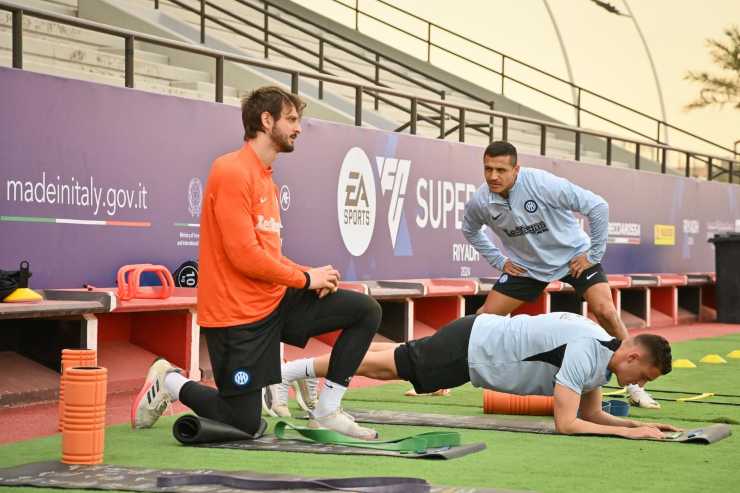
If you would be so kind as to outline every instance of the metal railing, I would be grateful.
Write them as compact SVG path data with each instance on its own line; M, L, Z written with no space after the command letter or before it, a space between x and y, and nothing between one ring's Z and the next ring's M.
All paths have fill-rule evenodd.
M611 165L614 142L635 145L634 168L641 169L641 149L652 149L661 156L660 172L665 173L668 152L674 152L685 156L685 176L691 176L691 159L703 159L708 165L706 179L713 180L726 175L728 183L735 183L735 177L740 177L740 161L734 159L643 141L621 137L601 132L485 109L458 104L440 99L426 98L379 86L365 84L320 73L289 68L243 56L106 25L69 16L21 6L6 0L0 0L0 10L12 12L12 66L18 69L23 69L23 20L25 15L110 35L123 39L125 47L124 80L125 86L131 88L135 86L134 60L135 54L135 42L142 42L209 57L214 61L216 102L223 103L224 65L226 61L269 69L290 75L292 93L299 94L302 78L354 88L354 124L362 126L363 92L367 90L408 100L410 111L409 133L416 134L420 104L439 107L439 113L444 117L448 110L456 111L458 122L456 129L460 143L465 141L468 114L479 114L489 119L492 129L495 118L501 120L502 130L501 139L506 140L510 123L514 121L536 126L540 131L540 155L547 155L547 130L559 130L573 133L575 141L574 159L579 161L582 136L589 136L605 140L606 165Z
M206 39L207 21L263 47L265 59L269 57L269 52L273 51L292 61L322 73L336 75L327 65L333 66L353 76L371 83L376 86L391 87L380 79L382 73L391 74L444 100L448 90L460 93L490 109L494 109L494 102L485 100L461 88L451 85L422 73L413 67L402 62L391 60L374 50L370 49L350 38L324 28L324 32L371 54L375 58L369 58L283 17L269 11L269 7L277 8L268 0L260 0L263 8L245 0L230 0L240 6L249 8L262 17L262 24L253 21L208 0L191 0L199 5L197 9L181 0L165 0L170 4L199 16L200 43L204 44ZM270 32L271 21L276 21L314 39L318 46L317 52L279 33ZM325 54L325 46L336 49L358 61L371 66L375 76L368 76ZM439 128L441 137L448 135L456 129L444 129L444 119L457 120L455 116L442 115L434 108L423 105L427 109L437 113L433 117L420 116L420 119ZM410 114L410 109L369 90L363 92L374 97L374 108L377 112L380 102ZM208 9L227 16L230 20L261 31L263 35L262 39L249 34L242 29L208 13ZM298 52L314 56L318 62L313 63L274 44L271 39L276 39L290 46ZM433 86L426 82L403 73L387 62L446 87L441 89ZM281 10L282 14L289 16L316 27L310 20L296 13ZM479 125L470 126L478 132L488 136L492 135L493 128ZM323 100L324 94L323 81L318 81L318 97ZM163 1L154 0L154 8L159 9ZM395 130L403 130L409 126L409 121Z
M736 149L732 149L645 113L627 105L571 82L516 58L508 55L421 17L384 0L372 0L377 4L384 6L397 13L419 22L425 27L426 37L411 32L361 9L358 0L353 0L353 6L340 0L330 0L336 4L354 12L354 29L360 32L360 19L364 17L381 24L399 33L426 44L427 62L431 63L433 49L452 56L469 64L474 67L496 75L501 78L500 94L505 96L505 81L510 81L555 101L575 109L576 113L576 126L581 126L581 115L586 114L617 127L658 143L664 143L661 139L661 130L669 129L685 136L734 155L736 159L740 156ZM607 103L649 122L657 127L655 137L638 131L632 126L617 122L610 118L584 107L582 99L584 95L590 96L603 103ZM481 63L445 46L435 43L432 35L436 32L443 33L501 58L500 69L492 68L489 63ZM554 82L575 92L575 103L527 83L510 75L512 65L525 68L543 76ZM509 74L506 73L507 62L509 67Z

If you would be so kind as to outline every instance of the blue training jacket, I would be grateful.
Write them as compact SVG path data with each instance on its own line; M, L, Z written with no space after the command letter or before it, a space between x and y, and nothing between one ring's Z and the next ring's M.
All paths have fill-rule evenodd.
M466 204L462 230L465 237L476 250L496 269L502 270L507 258L526 270L529 277L546 282L562 278L569 273L569 261L577 255L587 252L587 258L592 263L600 263L605 252L608 232L608 204L603 198L562 178L540 169L521 167L507 200L497 193L492 193L485 182ZM508 257L495 246L482 230L483 226L487 226L499 237ZM588 217L591 231L591 238L581 229L574 210Z

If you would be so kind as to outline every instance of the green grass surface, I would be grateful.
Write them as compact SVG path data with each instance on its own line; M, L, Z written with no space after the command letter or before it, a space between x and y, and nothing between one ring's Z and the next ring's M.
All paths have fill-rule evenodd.
M734 435L711 446L624 440L616 438L555 436L492 431L460 430L464 443L485 442L488 448L482 452L450 461L427 461L380 457L366 457L188 448L181 446L171 437L171 426L176 417L163 417L153 429L133 431L127 426L114 426L107 429L105 459L106 464L169 468L205 468L323 476L392 475L421 477L436 485L472 486L547 492L597 491L602 492L634 491L647 492L723 492L740 491L740 452ZM706 365L697 363L707 353L725 354L740 347L740 334L673 344L674 358L689 358L699 366L695 369L677 369L648 388L686 391L688 395L705 392L740 395L740 360L731 360L725 365ZM451 397L402 397L407 384L389 384L379 387L351 390L345 399L346 408L389 409L466 415L482 413L482 392L469 386L453 390ZM737 432L740 421L740 406L663 402L660 410L631 409L631 416L638 419L667 422L694 428L713 421L733 423L733 431ZM61 437L54 436L0 446L0 464L7 466L60 458ZM377 426L383 438L394 438L435 429L397 426ZM740 403L740 397L714 397L707 401ZM37 488L6 488L14 492L39 492ZM654 392L657 397L673 398L683 396Z

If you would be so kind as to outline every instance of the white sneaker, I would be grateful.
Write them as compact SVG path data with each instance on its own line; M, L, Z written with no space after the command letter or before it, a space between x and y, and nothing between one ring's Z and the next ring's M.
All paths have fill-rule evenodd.
M319 378L306 378L304 379L300 379L292 382L295 390L297 404L305 411L310 412L314 410L318 401L318 392Z
M262 403L263 411L269 415L275 417L292 417L288 405L288 393L289 387L287 383L281 381L281 383L270 385L262 389Z
M318 417L311 415L307 426L314 429L323 428L335 431L353 438L364 440L375 440L379 437L376 430L369 428L363 427L354 422L354 420L340 409L333 413L322 417Z
M166 375L172 372L181 372L164 358L157 358L150 367L143 386L132 403L130 418L132 428L137 429L148 428L152 427L169 406L171 402L171 397L165 387L164 382Z
M657 409L661 408L660 404L651 397L645 389L635 384L627 385L627 392L629 401L631 405L643 408L652 409Z

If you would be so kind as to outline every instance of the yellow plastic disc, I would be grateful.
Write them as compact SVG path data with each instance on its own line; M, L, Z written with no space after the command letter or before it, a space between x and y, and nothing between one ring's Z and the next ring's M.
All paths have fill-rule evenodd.
M701 359L700 362L704 363L715 364L724 364L728 362L718 354L708 354Z
M677 359L679 360L674 360L672 363L672 367L675 368L696 368L696 366L693 362L688 359Z
M736 359L740 359L740 348L739 350L735 350L727 354L728 359L729 358Z

